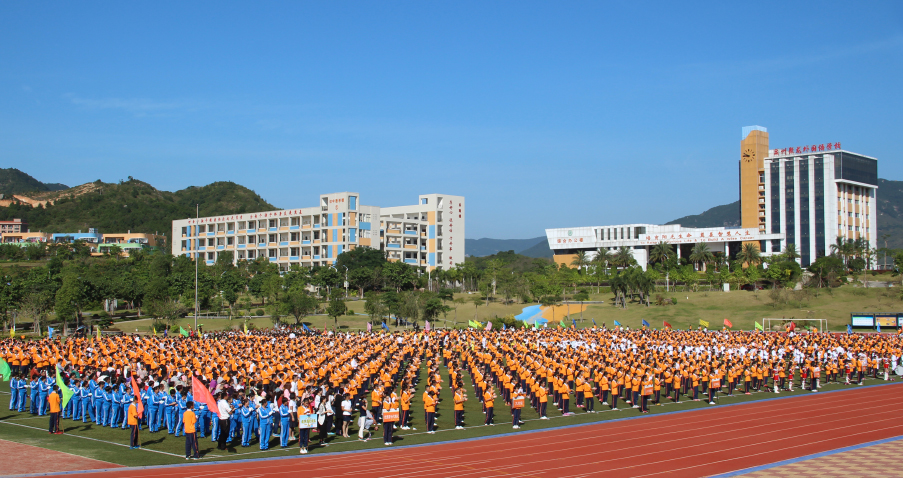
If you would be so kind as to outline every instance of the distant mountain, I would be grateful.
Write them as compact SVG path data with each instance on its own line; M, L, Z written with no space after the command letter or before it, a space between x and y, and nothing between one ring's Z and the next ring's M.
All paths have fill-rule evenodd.
M0 207L0 221L19 217L28 222L30 231L57 232L73 232L93 227L103 232L112 232L171 233L172 220L195 217L195 204L200 204L200 216L213 216L264 211L277 209L254 192L240 185L230 182L217 182L201 187L191 187L175 192L161 191L144 182L132 178L118 183L105 183L98 181L55 192L44 192L21 195L37 201L48 201L42 208L22 203L14 203L7 207Z
M4 169L0 168L0 194L8 195L25 193L55 191L68 189L68 186L57 183L43 183L28 174L21 171L15 168L8 168Z
M541 241L533 246L527 249L520 251L519 254L530 257L535 258L552 258L554 254L550 248L547 240L544 236Z
M706 227L739 227L740 223L740 203L739 200L730 204L713 207L701 214L685 216L666 223L667 225L676 224L682 225L680 226L701 228Z
M888 248L903 248L903 181L879 179L877 197L878 225L878 232L877 243L879 248L885 247L883 235L888 235L886 242ZM688 227L737 227L740 223L739 200L732 203L712 208L701 214L682 217L666 223L667 224L678 224ZM883 255L879 255L879 260L883 260Z
M528 239L493 239L489 238L475 239L465 239L465 250L467 255L479 257L491 255L501 252L508 251L513 251L517 253L532 247L541 241L546 242L545 236Z

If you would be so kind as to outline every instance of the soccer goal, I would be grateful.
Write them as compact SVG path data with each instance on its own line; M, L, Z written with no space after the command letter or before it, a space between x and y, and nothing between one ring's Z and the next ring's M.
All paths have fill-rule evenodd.
M791 322L796 323L796 331L803 331L813 327L817 329L820 332L824 332L828 330L828 326L827 319L823 319L771 318L762 318L765 331L785 331Z

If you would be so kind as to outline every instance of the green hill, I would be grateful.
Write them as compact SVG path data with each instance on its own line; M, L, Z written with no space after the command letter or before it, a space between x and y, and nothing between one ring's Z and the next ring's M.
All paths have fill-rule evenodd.
M549 247L547 238L542 237L540 241L533 246L527 249L517 252L520 254L528 257L537 258L552 258L554 254L550 247Z
M534 246L537 242L546 240L545 236L526 239L494 239L490 238L472 239L465 239L465 248L467 255L472 256L479 257L492 255L504 251L514 251L518 253Z
M217 182L201 187L191 187L175 192L161 191L144 182L134 179L117 183L94 182L57 192L39 194L36 198L53 200L54 204L41 208L17 203L0 209L0 221L19 217L28 222L31 231L55 232L73 232L93 227L105 232L171 233L171 220L195 217L195 204L199 204L201 216L236 214L277 209L251 190L231 182Z
M69 187L65 185L56 183L43 183L29 175L15 168L8 168L4 169L0 168L0 194L8 195L35 192L42 192L63 190Z
M740 200L729 204L714 207L700 214L685 216L666 223L667 225L676 224L686 227L695 227L699 228L706 227L737 227L740 223Z

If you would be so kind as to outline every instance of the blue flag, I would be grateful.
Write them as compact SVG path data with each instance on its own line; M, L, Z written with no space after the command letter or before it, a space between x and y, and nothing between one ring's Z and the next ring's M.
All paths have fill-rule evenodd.
M385 322L384 321L381 325L383 329L386 329L384 330L389 331L389 329Z
M572 323L574 327L576 327L576 323L575 319L572 319Z
M53 336L55 329L52 327L48 327L48 336L51 340L53 337Z
M847 334L852 334L852 328L851 324L847 324Z
M642 325L646 327L651 327L649 323L644 319L642 321Z
M881 333L881 328L880 323L875 325L877 325L877 332L880 333Z
M592 321L594 326L595 326L597 325L595 320L593 317Z
M311 330L306 324L302 323L302 328L303 326L304 331L309 332L311 332Z
M614 322L615 327L616 326L621 326L621 325L616 319Z
M502 325L502 330L506 330L506 327L504 323Z

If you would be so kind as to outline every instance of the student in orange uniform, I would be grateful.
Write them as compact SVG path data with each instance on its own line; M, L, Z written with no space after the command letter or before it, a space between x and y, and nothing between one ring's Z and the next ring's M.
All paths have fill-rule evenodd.
M539 387L537 390L537 397L539 405L539 411L540 419L548 420L546 413L548 397L548 391L543 387Z
M49 434L62 434L59 424L61 407L60 406L59 386L53 384L52 393L48 396L47 400L49 407L50 416L49 421Z
M496 399L496 395L493 388L491 384L487 384L487 388L483 395L483 403L486 410L486 418L483 426L494 425L493 419L494 417L494 400Z
M198 444L196 430L197 419L195 413L193 412L194 402L188 401L186 404L186 410L183 414L183 422L186 442L185 443L186 460L199 458Z
M130 449L135 449L140 448L139 439L139 418L136 404L134 402L129 405L127 413L127 423L130 429Z
M427 427L427 434L434 434L435 408L435 398L433 393L428 390L426 390L422 396L425 415L425 420Z
M463 388L458 387L455 391L454 396L454 407L455 429L463 429L463 406L466 399Z
M523 390L518 386L514 393L512 397L512 406L513 428L518 430L523 422L520 420L521 410L523 408L525 397Z

